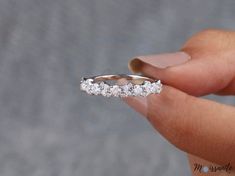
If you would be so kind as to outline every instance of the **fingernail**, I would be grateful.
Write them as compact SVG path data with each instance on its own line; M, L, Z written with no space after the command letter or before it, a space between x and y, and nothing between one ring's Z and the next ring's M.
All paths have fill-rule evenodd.
M182 64L186 62L190 59L191 59L191 56L184 52L183 52L179 51L181 52L172 53L168 53L156 55L152 55L140 56L136 57L131 60L130 61L128 65L129 69L134 73L142 72L141 71L144 64L149 64L159 68L165 68L170 66L174 66Z

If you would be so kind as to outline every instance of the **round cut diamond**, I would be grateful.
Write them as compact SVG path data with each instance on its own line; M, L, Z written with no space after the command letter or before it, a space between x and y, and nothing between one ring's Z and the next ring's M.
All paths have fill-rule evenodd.
M110 90L110 91L114 97L116 97L120 96L121 90L121 88L117 85L115 85L111 87Z
M91 93L95 95L99 95L101 92L101 91L100 87L98 83L94 83L91 87L90 89Z
M85 84L83 86L85 91L89 94L92 94L92 89L93 85L92 81L93 83L93 79L88 79L83 82Z
M120 97L126 97L132 95L132 91L133 85L130 83L127 84L122 86L121 88L122 90L120 95L122 96Z
M93 79L88 79L84 81L87 83L92 83L93 81Z
M160 80L158 80L156 84L158 85L157 89L157 93L160 93L162 89L162 85Z
M80 86L81 90L85 91L90 88L88 87L91 86L93 81L92 79L86 79L88 80L84 80L82 81Z
M80 86L80 89L84 91L86 90L86 86L87 86L84 81L83 81Z
M151 83L152 82L147 81L146 80L142 86L144 90L145 94L144 96L146 96L152 93L160 93L161 89L162 89L162 85L160 81L159 79L159 81Z
M136 96L144 94L143 93L143 87L142 89L141 85L135 85L133 91L133 95Z
M110 88L111 87L103 82L100 83L101 91L101 95L108 97L112 96L111 95Z
M162 88L162 83L161 85L160 79L159 81L152 83L151 89L151 93L160 93Z
M143 85L142 86L144 90L145 94L145 96L149 95L152 91L151 92L152 84L150 81L145 81Z

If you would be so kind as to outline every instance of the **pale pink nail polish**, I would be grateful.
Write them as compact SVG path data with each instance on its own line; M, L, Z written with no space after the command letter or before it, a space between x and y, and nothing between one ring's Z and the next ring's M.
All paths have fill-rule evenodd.
M191 58L187 53L183 52L177 52L175 53L169 53L156 55L152 55L140 56L136 57L129 62L129 66L128 64L130 70L135 73L140 72L142 67L145 63L148 64L152 65L159 68L165 68L171 66L179 65L184 63L188 61Z

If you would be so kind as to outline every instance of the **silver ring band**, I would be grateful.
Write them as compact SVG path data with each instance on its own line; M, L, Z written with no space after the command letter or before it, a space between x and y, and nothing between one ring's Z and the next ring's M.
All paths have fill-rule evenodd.
M80 90L84 91L90 95L101 95L107 97L119 97L138 96L142 96L144 97L149 95L150 94L154 93L158 94L160 93L162 89L162 85L160 80L156 80L144 76L134 75L116 74L118 75L102 75L85 78L82 78L80 86ZM116 82L112 85L107 82L112 82L110 81L114 81Z

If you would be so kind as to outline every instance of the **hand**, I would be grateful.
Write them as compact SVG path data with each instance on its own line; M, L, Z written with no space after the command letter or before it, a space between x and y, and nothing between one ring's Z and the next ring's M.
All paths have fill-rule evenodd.
M129 66L133 72L139 72L150 77L161 80L164 83L163 90L160 94L150 94L147 98L133 97L124 98L125 102L142 114L147 117L150 122L167 140L178 148L190 154L189 157L192 164L196 159L207 164L210 162L222 165L229 163L235 168L235 108L231 106L222 104L201 98L199 96L210 94L229 95L235 95L235 32L230 31L210 30L205 30L195 35L185 43L180 52L170 54L146 56L141 56L130 61Z

